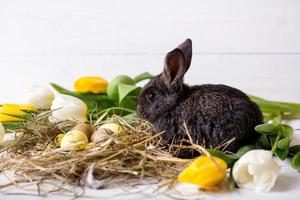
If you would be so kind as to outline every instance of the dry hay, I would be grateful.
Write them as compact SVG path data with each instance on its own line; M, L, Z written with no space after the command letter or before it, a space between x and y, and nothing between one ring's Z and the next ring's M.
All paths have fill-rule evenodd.
M26 123L18 132L15 139L1 143L0 149L2 153L2 157L0 163L0 172L11 171L18 175L18 178L8 184L0 186L1 188L22 182L41 182L49 180L57 180L60 182L77 186L87 186L93 188L111 187L116 182L113 180L118 180L118 183L127 183L131 181L153 179L159 181L164 180L163 184L167 185L174 182L178 174L189 160L173 157L170 152L171 147L165 145L161 136L153 131L149 123L137 119L128 121L116 116L110 119L123 126L126 132L121 138L113 134L106 141L99 143L89 143L85 150L77 151L70 151L55 147L54 138L60 133L69 131L75 124L72 122L67 121L56 124L49 123L46 114L37 116Z

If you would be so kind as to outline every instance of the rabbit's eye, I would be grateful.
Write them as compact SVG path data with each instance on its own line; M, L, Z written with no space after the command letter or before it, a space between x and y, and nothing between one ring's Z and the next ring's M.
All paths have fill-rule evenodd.
M150 91L150 92L147 93L147 96L148 100L153 101L155 100L155 93L154 93Z

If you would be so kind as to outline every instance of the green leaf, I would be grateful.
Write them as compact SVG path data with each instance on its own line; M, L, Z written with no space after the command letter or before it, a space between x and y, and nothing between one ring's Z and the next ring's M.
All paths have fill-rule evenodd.
M119 84L135 85L135 82L129 76L125 75L118 75L108 84L107 91L107 96L111 99L116 102L118 102L119 98L119 89L118 91Z
M261 135L257 141L260 146L264 149L270 150L272 147L266 135Z
M263 113L263 121L264 123L268 123L271 119L273 119L274 116L273 113Z
M275 125L267 123L268 124L265 124L257 125L255 128L256 131L263 134L268 135L273 135L277 134L277 127Z
M285 160L287 158L289 151L289 149L283 149L285 150L281 149L278 149L278 147L275 151L275 155L282 160Z
M224 152L214 149L205 149L213 156L215 156L225 161L230 168L239 158L239 156L232 154L233 155L225 154Z
M138 74L135 78L134 76L133 80L136 84L137 83L141 82L141 81L154 78L154 75L151 74L147 72L143 73L139 75Z
M240 157L246 153L251 150L256 149L256 145L249 145L242 147L237 151L236 155L238 155Z
M273 135L271 136L267 136L268 139L271 145L274 146L276 141L277 137L280 137L277 135ZM279 141L279 138L278 139Z
M277 148L284 150L288 148L289 148L290 139L288 138L282 138L284 139L280 139L277 143Z
M134 110L136 110L137 104L137 100L132 98L128 96L124 98L120 104L120 107L126 108Z
M53 83L50 83L51 86L58 92L62 94L65 94L73 96L77 96L77 93L74 92L69 90L62 87L57 84Z
M298 153L300 150L300 145L295 145L289 148L289 153L294 154Z
M285 113L296 114L294 115L300 114L300 104L292 103L281 102L265 100L265 99L251 95L248 95L251 100L257 104L260 108L262 112L267 112L271 113L276 112Z
M284 124L282 124L278 127L280 127L280 135L281 135L290 139L291 140L293 136L294 132L293 128L291 126Z
M300 171L300 150L298 153L294 155L291 161L291 164L293 168L299 171Z
M19 128L24 126L25 122L1 122L5 129L6 130L17 130Z
M119 100L119 104L121 104L121 103L125 97L129 95L130 94L134 94L134 96L137 96L141 90L141 88L139 86L131 85L120 83L118 86Z

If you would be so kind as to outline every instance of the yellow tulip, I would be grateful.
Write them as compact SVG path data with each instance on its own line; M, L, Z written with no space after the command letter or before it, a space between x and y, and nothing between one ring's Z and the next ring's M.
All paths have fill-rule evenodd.
M0 106L0 122L13 122L24 121L24 119L17 117L20 116L26 115L26 112L23 111L36 111L36 108L30 105L22 104L3 104L1 105Z
M78 79L74 82L74 87L76 92L83 93L91 92L96 94L101 93L105 93L108 85L108 82L104 79L100 77L90 76L85 76L87 77L82 77Z
M24 121L24 119L16 117L13 116L0 113L0 122L15 122Z
M180 182L188 183L197 185L201 188L209 190L213 189L221 183L226 175L227 165L225 161L217 157L214 157L200 156L191 163L188 167L184 169L182 173L179 175L178 180Z
M34 107L34 106L26 104L2 104L2 108L5 109L19 110L24 111L32 111L34 112L38 110Z
M24 111L8 107L4 107L0 108L0 113L10 115L25 115L26 113Z

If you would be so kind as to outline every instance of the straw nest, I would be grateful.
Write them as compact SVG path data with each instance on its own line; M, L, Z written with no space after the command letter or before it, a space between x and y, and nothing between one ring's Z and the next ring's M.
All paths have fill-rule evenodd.
M113 134L104 142L96 143L89 143L85 149L80 151L70 151L55 147L54 138L60 133L65 133L75 126L74 122L66 121L55 124L48 123L47 115L43 114L35 117L26 122L15 135L15 139L1 143L0 149L2 153L0 163L0 172L12 171L17 175L17 179L6 185L0 186L2 188L20 182L30 182L34 181L41 182L48 180L57 180L63 183L79 186L85 186L97 189L107 187L111 187L117 179L119 183L126 183L137 180L151 178L159 181L164 180L163 185L169 185L175 181L178 174L190 160L177 158L171 155L172 147L166 145L159 133L154 133L150 124L144 121L138 119L128 120L115 116L109 119L122 126L127 133L121 138Z

